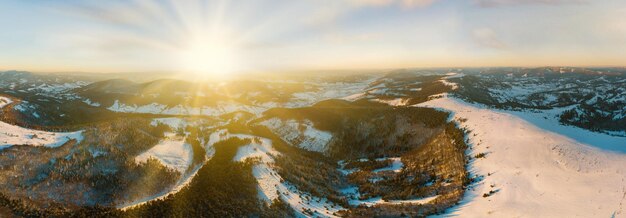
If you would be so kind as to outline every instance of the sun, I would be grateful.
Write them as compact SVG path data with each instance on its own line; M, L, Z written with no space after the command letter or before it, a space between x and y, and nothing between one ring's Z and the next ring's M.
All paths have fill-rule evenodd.
M190 73L202 79L221 77L226 77L240 69L242 64L239 57L239 49L235 43L226 37L219 37L219 35L212 34L210 35L204 35L195 37L187 41L179 56L182 68L186 73Z

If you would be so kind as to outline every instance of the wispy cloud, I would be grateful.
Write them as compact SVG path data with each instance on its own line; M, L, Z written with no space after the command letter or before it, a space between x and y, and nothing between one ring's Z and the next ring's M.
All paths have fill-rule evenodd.
M484 47L496 49L502 49L506 48L506 44L499 39L497 35L492 29L488 28L477 28L479 29L474 29L472 33L473 38L476 43Z
M474 0L474 2L478 5L482 7L496 7L503 6L526 5L539 4L548 5L552 5L573 4L577 4L584 3L587 1L585 0Z
M364 6L382 6L397 5L401 7L406 9L415 8L420 8L427 7L433 4L439 0L351 0L355 5Z
M39 1L5 0L0 8L0 24L5 30L0 36L0 60L0 68L84 71L129 71L184 70L185 58L196 47L227 47L227 53L236 53L238 69L252 70L339 67L343 68L376 66L385 67L413 66L492 65L505 65L514 60L520 65L540 65L552 60L579 65L605 63L617 65L622 64L626 53L626 21L622 19L626 6L625 0L366 0L305 0L295 1L273 0L191 0Z
M407 8L422 7L426 7L431 5L435 3L436 0L403 0L402 3L403 6Z

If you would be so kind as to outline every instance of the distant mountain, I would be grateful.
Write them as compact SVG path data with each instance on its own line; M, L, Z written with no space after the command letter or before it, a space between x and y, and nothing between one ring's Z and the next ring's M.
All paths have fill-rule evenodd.
M140 91L142 85L123 79L113 79L97 82L75 89L74 92L81 94L82 93L123 93L127 94L136 93Z

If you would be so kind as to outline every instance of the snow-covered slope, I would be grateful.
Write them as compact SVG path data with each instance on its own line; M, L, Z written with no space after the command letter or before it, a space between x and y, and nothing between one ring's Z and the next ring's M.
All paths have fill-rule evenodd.
M130 113L162 114L169 115L199 115L216 116L237 111L246 111L255 114L259 114L268 109L268 108L256 106L252 106L225 102L215 107L194 107L179 105L171 107L165 105L154 103L146 105L127 105L116 100L113 105L106 109L117 112Z
M61 133L41 131L28 129L12 125L0 121L0 150L17 145L21 145L42 146L51 148L55 148L61 146L71 140L76 140L79 142L83 140L82 131Z
M314 127L312 122L308 120L301 122L294 120L283 121L277 117L263 121L261 124L266 126L278 135L284 140L295 146L311 151L322 152L326 152L328 144L332 138L332 134L328 132L319 130Z
M168 166L181 172L182 176L176 184L171 189L165 190L157 194L133 201L124 203L116 206L118 209L125 210L145 204L150 201L163 199L171 194L175 194L190 183L203 165L199 164L192 166L193 156L193 150L189 144L184 143L184 140L174 141L163 141L148 151L135 158L136 161L144 161L150 157L154 157ZM210 160L213 156L215 151L213 145L217 140L219 132L212 134L209 142L205 144L206 156L206 161ZM152 122L155 125L160 122L170 125L180 126L174 123L183 123L183 120L176 118L164 118L162 119L156 119ZM175 149L173 157L167 150ZM174 160L171 165L168 165L164 162ZM173 146L165 146L168 144L173 144ZM154 148L160 145L162 148ZM180 171L184 169L187 171Z
M41 131L28 129L6 123L0 121L0 150L17 145L21 145L42 146L51 148L55 148L61 146L71 140L77 140L78 143L83 140L82 131L72 132L66 132L62 133ZM0 97L0 108L4 107L12 103L11 99L3 97Z
M473 217L625 217L626 213L624 206L626 199L626 138L614 137L599 133L587 132L584 137L594 138L586 141L594 144L585 144L563 134L569 133L558 128L574 128L549 125L536 126L531 118L536 115L488 109L479 105L470 104L454 98L446 97L425 102L421 106L439 108L453 112L456 119L466 118L460 125L472 131L469 135L470 141L473 145L472 156L483 153L487 156L483 158L476 158L471 164L471 171L484 179L472 186L459 206L449 209L447 216ZM615 148L609 151L601 148Z
M8 98L0 96L0 108L2 108L12 103L12 100Z
M274 160L273 156L281 154L272 147L271 140L250 135L236 134L229 134L224 131L216 134L212 138L218 137L222 140L232 137L244 138L248 138L252 139L252 143L248 145L239 148L238 152L233 159L235 161L243 161L249 158L259 158L259 163L253 167L253 176L257 179L259 192L259 199L264 201L270 203L274 200L279 198L288 204L296 213L298 217L311 217L303 211L309 211L317 217L335 217L333 214L341 210L346 209L338 205L335 205L326 199L322 199L311 195L305 192L300 191L294 186L283 180L273 167Z
M406 106L410 99L406 98L394 98L396 99L388 100L375 99L372 101L374 101L390 105L391 106Z
M156 126L159 124L163 124L168 126L172 129L183 128L187 126L187 121L183 119L174 117L175 118L156 118L152 120L151 124L152 126Z
M451 72L447 73L445 77L438 81L440 82L447 86L451 87L454 90L458 89L458 84L451 82L448 81L448 79L455 78L463 77L465 75L461 73L459 73Z
M184 142L186 141L182 137L178 139L166 139L160 142L156 145L150 149L136 157L134 161L141 162L145 162L150 158L154 158L160 161L164 165L168 167L176 170L182 173L184 173L192 163L193 155L192 146Z
M538 69L496 70L494 72L468 75L462 78L445 78L458 84L459 89L454 90L455 95L472 102L482 103L493 107L520 110L534 109L541 110L559 110L559 122L613 135L626 136L626 82L626 76L621 73L612 73L596 69L586 69L560 68L552 69L542 68ZM569 72L563 75L562 71ZM568 73L573 70L577 72Z
M147 104L138 105L125 102L123 99L117 99L109 106L104 106L108 110L116 112L129 113L161 114L170 115L196 115L217 116L238 111L244 111L259 115L263 112L271 108L279 107L294 108L310 106L322 100L342 98L357 93L361 93L374 78L363 81L344 83L345 82L321 83L302 83L301 86L313 86L317 89L291 93L288 97L288 101L279 100L265 101L258 101L254 98L261 93L260 91L252 92L243 92L232 97L250 96L250 102L243 103L235 99L223 100L217 102L215 106L197 106L188 101L182 101L177 104L171 106L156 102ZM192 94L181 94L180 98L202 100L206 96L200 93ZM94 106L100 104L85 97L84 103ZM272 89L277 88L273 92L281 93L285 91L270 85L267 88ZM221 90L213 90L217 92L221 92ZM154 97L154 95L149 96Z

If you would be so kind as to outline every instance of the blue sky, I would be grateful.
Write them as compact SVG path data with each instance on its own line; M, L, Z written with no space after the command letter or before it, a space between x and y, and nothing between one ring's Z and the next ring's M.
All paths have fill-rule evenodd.
M626 56L626 1L556 0L216 0L113 0L104 1L16 0L3 0L0 6L0 70L11 69L50 72L68 71L97 72L149 72L164 71L187 72L221 72L289 70L488 66L543 66L547 65L596 66L623 66Z

